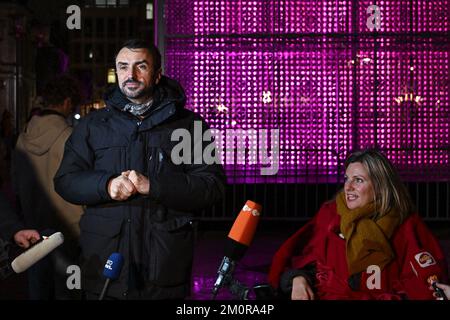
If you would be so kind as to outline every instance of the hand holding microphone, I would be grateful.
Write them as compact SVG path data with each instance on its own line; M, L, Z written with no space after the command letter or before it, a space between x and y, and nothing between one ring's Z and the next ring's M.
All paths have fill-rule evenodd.
M27 249L31 245L39 241L41 237L40 236L38 232L35 230L28 229L24 230L21 230L15 233L14 236L14 240L17 245L25 249Z
M437 298L439 300L448 300L448 299L450 296L450 285L443 284L438 282L435 282L430 285L429 289L433 291L433 296Z
M15 273L21 273L25 271L30 267L46 256L59 246L64 242L64 238L61 232L57 232L48 237L43 237L35 244L30 248L15 258L10 264L6 260L4 263L0 263L0 279L4 279ZM34 242L30 239L34 239L36 243L35 237L29 238L25 235L22 235L27 241ZM23 246L27 247L30 245L26 246L23 242ZM17 241L16 236L15 237L15 241Z
M413 259L410 262L413 271L417 277L431 287L434 291L433 295L438 298L445 300L449 299L448 298L442 289L437 284L439 281L438 276L441 272L440 268L438 267L434 258L428 251L422 251L415 254Z
M12 270L16 273L20 273L23 272L43 258L59 246L64 242L64 237L61 232L57 232L47 237L42 237L42 240L21 254L12 261L11 266Z

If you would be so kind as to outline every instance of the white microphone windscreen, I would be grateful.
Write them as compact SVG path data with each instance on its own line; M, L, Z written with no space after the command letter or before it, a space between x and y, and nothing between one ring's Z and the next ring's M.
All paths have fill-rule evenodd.
M26 271L28 268L40 260L47 255L64 242L64 235L60 232L56 232L49 237L44 239L40 242L36 244L21 254L12 261L11 266L14 272L19 273Z

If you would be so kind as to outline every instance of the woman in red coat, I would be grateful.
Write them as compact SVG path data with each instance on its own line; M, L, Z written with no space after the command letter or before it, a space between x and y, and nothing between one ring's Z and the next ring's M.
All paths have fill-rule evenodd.
M294 300L329 299L351 299L355 300L378 299L433 299L433 292L429 290L428 278L434 274L442 282L447 282L447 267L444 255L436 239L414 210L411 199L397 172L387 158L376 150L366 150L353 153L346 161L345 185L342 191L338 193L335 199L324 204L314 218L288 239L275 254L269 274L269 283Z

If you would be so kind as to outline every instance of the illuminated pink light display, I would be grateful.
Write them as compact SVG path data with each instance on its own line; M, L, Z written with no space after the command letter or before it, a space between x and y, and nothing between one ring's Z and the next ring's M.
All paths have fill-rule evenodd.
M168 75L180 80L188 97L188 108L199 112L213 128L225 131L231 129L254 130L280 130L280 161L277 176L260 176L261 164L254 164L250 159L244 164L224 162L230 182L332 182L341 180L343 161L350 150L368 147L380 147L396 165L407 180L448 179L450 175L449 146L450 108L449 69L450 63L448 34L449 30L448 1L382 1L376 1L381 13L381 23L377 35L366 27L371 15L366 10L374 1L359 1L357 8L352 8L352 1L275 1L268 0L248 1L234 0L208 1L166 0L165 70Z

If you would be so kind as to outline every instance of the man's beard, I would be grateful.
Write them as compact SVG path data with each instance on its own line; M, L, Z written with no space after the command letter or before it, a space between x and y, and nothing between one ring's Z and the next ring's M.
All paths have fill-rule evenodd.
M146 87L142 87L143 83L139 82L140 81L126 80L120 87L121 92L128 98L133 99L140 99L144 98L151 97L153 92L153 86ZM127 83L139 84L141 86L134 88L136 89L131 89L126 86Z

